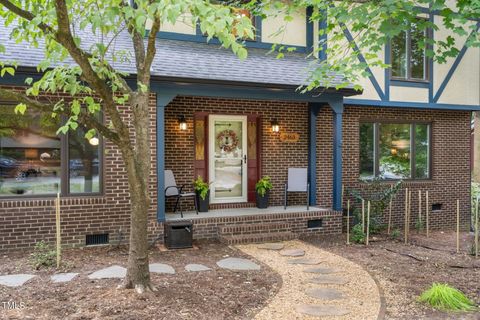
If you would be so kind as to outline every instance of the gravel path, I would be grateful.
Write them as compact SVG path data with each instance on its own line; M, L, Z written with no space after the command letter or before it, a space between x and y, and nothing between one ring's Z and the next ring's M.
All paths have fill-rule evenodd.
M293 258L280 255L278 251L259 249L259 244L240 245L236 247L269 266L281 275L283 282L282 287L278 293L263 310L258 313L255 319L259 320L286 319L316 319L320 317L303 314L296 310L315 307L319 309L329 307L346 310L348 314L340 316L324 316L323 319L377 319L380 309L380 295L374 279L363 269L353 262L334 254L330 253L298 240L283 242L285 249L298 249L306 251L303 258L322 261L317 266L296 264L289 263ZM303 271L313 267L318 268L332 269L336 272L328 275L329 277L336 276L347 282L343 284L326 284L310 283L310 279L325 275ZM318 288L335 289L342 293L342 299L331 300L314 298L307 295L307 291Z

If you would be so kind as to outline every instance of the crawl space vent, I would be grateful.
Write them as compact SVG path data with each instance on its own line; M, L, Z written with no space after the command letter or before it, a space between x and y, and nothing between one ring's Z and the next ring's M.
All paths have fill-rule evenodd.
M86 235L86 246L98 245L107 244L109 243L109 234L107 233L103 233L105 234L100 234Z

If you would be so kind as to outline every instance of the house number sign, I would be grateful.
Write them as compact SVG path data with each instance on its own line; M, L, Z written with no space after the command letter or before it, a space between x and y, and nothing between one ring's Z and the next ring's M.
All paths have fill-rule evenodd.
M300 135L297 133L287 133L283 132L285 133L280 133L280 141L290 143L294 143L299 141Z

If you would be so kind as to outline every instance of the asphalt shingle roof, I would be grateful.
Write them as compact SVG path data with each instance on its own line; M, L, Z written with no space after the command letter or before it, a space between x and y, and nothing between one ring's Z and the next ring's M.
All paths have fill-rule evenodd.
M307 83L308 71L314 59L307 59L306 54L296 53L286 53L284 58L278 60L275 53L267 54L268 50L252 48L248 49L248 58L243 61L237 58L230 50L222 48L218 45L185 41L158 39L157 44L157 53L152 68L152 77L168 77L201 80L231 81L238 82L276 85L299 86ZM0 61L16 61L20 67L36 67L44 57L44 50L42 46L38 48L31 47L28 43L17 43L10 38L11 27L6 28L0 18L0 41L6 48L6 53L0 55ZM111 50L123 50L133 57L133 49L129 34L124 30L112 44ZM111 63L120 70L132 74L136 73L134 61L128 61ZM83 32L80 36L82 40L83 47L87 48L95 43L96 36ZM335 85L343 80L337 75L331 85ZM68 60L64 63L74 64L73 60Z

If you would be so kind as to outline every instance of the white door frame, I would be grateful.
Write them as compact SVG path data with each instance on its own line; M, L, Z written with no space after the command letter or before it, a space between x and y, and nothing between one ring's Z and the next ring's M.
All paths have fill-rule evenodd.
M212 182L210 189L210 203L226 203L247 202L248 192L247 185L248 181L247 172L248 167L246 161L243 159L248 159L247 154L247 116L231 115L209 115L208 123L209 127L208 143L209 147L209 157L208 161L210 182ZM242 163L242 197L229 197L219 199L215 199L215 146L216 142L215 129L215 120L228 121L242 121L242 153L241 157Z

